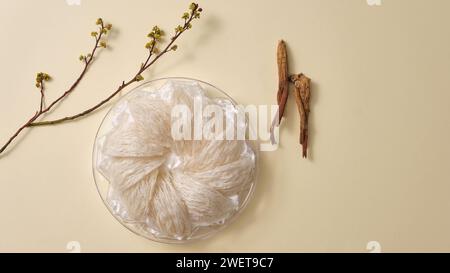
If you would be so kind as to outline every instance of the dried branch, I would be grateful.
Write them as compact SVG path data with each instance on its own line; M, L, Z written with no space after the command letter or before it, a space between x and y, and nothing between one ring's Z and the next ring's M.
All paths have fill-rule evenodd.
M280 124L282 119L284 115L285 107L287 102L289 90L288 67L287 56L287 52L285 43L282 39L278 44L277 57L278 70L279 84L277 98L278 103L279 107L279 118L278 125Z
M304 158L307 158L308 140L308 123L310 111L310 99L311 95L310 86L310 79L302 74L297 74L290 76L290 81L294 84L295 88L295 92L294 92L297 105L300 117L300 143L302 146L302 154Z
M295 87L294 94L300 117L300 143L302 146L302 154L304 158L307 158L308 152L308 124L310 109L311 85L311 80L303 74L296 74L289 76L287 55L285 42L281 40L278 44L277 53L278 74L279 82L277 97L277 102L279 107L278 112L278 119L277 117L273 120L270 132L271 140L272 144L276 144L274 132L275 127L279 126L283 118L288 97L289 87L289 82L293 83Z
M272 123L271 130L271 140L272 144L275 144L274 133L274 129L281 124L282 118L283 118L287 101L289 92L288 64L287 59L287 53L285 41L281 40L278 42L277 54L278 76L279 80L277 96L278 110L278 119L276 116Z

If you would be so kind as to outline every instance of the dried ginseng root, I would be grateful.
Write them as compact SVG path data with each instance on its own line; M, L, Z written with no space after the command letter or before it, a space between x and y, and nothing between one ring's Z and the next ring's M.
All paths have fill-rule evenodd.
M303 74L296 74L291 76L290 77L290 81L295 85L295 91L294 91L296 102L300 116L300 143L302 146L302 154L304 158L307 158L308 140L308 122L310 110L310 99L311 95L310 84L311 80Z
M274 130L275 126L279 126L284 115L284 114L289 92L289 84L288 67L286 46L284 41L280 40L278 44L277 53L277 57L278 73L279 83L277 97L277 101L279 109L278 112L278 120L276 117L274 120L271 127L271 140L272 144L275 144L274 134Z

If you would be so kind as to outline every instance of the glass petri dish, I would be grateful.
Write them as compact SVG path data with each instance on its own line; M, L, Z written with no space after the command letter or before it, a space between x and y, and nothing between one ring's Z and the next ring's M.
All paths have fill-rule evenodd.
M240 140L245 146L245 155L250 162L250 168L252 168L252 173L237 193L229 194L218 191L234 204L233 208L225 215L215 221L201 224L192 222L190 231L183 235L173 234L169 234L154 224L154 220L151 215L136 219L127 215L127 209L116 196L114 192L117 187L111 180L115 180L103 172L100 163L104 158L105 140L116 128L117 124L117 115L118 111L123 111L124 104L135 99L137 94L143 94L156 95L170 82L193 84L198 85L201 89L206 97L212 101L221 105L225 104L232 107L235 112L238 108L237 103L226 93L211 84L197 79L178 77L158 79L146 82L136 87L127 94L119 99L111 108L104 118L97 132L93 148L92 165L95 184L99 194L103 202L111 214L125 227L134 233L150 240L165 243L174 243L176 244L185 243L207 238L220 231L234 221L241 213L247 205L253 195L256 185L258 169L258 141ZM244 123L248 130L255 130L249 125L247 118ZM152 209L156 214L165 212L160 210L159 212L155 205ZM223 180L224 173L217 177L217 181ZM192 176L192 172L186 172L185 177ZM175 172L184 172L182 168L178 168ZM197 205L201 202L199 199Z

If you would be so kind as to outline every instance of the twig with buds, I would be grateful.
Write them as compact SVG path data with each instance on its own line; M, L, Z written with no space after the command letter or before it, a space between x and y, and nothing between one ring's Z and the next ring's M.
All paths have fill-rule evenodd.
M6 149L20 134L25 128L59 124L77 119L87 115L98 109L109 101L131 84L144 80L142 73L148 69L163 56L170 51L176 51L178 47L175 42L184 32L192 27L192 22L200 17L202 10L196 2L189 5L189 11L184 13L181 17L184 21L183 25L178 25L175 29L174 33L167 44L160 50L158 46L162 45L163 39L165 32L157 26L153 27L152 31L148 35L150 41L144 46L148 51L148 56L140 66L136 74L130 79L121 83L116 90L111 93L108 97L91 107L75 115L48 121L37 121L52 109L71 93L74 91L85 75L94 58L96 52L98 48L106 48L107 44L105 40L101 39L112 29L112 24L104 24L103 19L99 18L96 23L100 30L90 33L95 39L95 43L93 49L89 54L80 56L79 59L84 63L84 67L80 75L67 91L62 94L61 96L45 107L45 83L52 78L46 73L38 73L36 79L36 87L39 88L41 96L39 108L31 118L18 129L0 149L1 155Z

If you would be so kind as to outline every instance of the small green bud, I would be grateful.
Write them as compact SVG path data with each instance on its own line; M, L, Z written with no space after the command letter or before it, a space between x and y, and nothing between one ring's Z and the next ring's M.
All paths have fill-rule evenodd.
M185 12L182 17L182 19L186 19L185 20L189 19L190 16L189 13Z
M98 18L96 22L96 25L102 25L103 23L103 22L102 18Z
M106 25L106 29L109 30L111 30L113 26L112 27L112 23L111 25L110 23Z
M135 80L139 82L140 81L144 80L144 77L141 75L137 75L135 79Z
M157 26L154 26L152 30L147 36L148 37L159 41L165 34L166 33Z
M86 58L85 57L84 55L80 55L79 58L80 61L82 61Z
M47 81L51 80L51 78L49 74L41 72L40 72L36 74L36 84L35 84L38 88L42 86L43 81Z
M98 33L99 32L94 32L96 31L92 32L91 33L92 38L93 37L97 37Z
M178 47L177 45L173 45L171 48L171 50L176 51Z
M106 48L107 47L107 43L105 41L101 41L100 43L100 47Z
M176 33L182 32L184 30L182 26L180 25L178 25L175 29Z
M147 42L149 43L146 43L145 48L150 49L152 47L152 43L151 42Z
M101 31L102 34L107 34L108 30L105 28L104 27Z
M195 3L191 3L189 7L190 10L194 10L197 9L198 5Z

